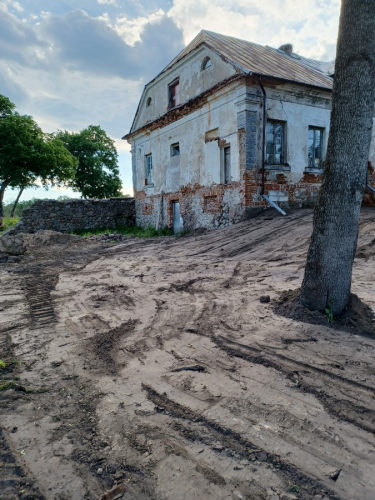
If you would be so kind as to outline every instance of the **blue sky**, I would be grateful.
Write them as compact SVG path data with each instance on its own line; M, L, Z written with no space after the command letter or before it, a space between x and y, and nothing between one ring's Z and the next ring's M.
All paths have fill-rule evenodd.
M123 0L0 0L0 93L10 98L16 105L19 113L32 115L45 132L52 132L61 129L78 131L91 124L100 124L115 141L119 154L119 161L124 192L132 193L129 145L120 139L129 129L144 85L152 79L202 28L276 47L284 43L293 43L295 51L305 56L326 61L334 60L337 34L340 0L268 0L264 3L257 0ZM38 187L26 191L23 198L74 195L70 190L43 189ZM14 200L16 193L8 189L4 201Z

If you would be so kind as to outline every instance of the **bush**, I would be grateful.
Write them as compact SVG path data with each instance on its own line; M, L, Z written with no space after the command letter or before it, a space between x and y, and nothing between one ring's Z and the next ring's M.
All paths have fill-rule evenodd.
M3 220L3 224L4 225L0 226L0 233L1 233L9 229L14 226L18 221L19 223L19 217L14 217L12 218L8 217L4 217Z

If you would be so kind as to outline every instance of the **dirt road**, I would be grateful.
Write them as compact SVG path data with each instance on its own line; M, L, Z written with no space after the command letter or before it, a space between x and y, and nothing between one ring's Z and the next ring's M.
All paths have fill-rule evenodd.
M279 294L300 287L311 225L311 212L300 210L283 218L270 212L227 229L194 236L143 240L130 238L118 245L88 242L77 237L51 235L28 237L28 255L22 262L0 266L0 356L8 365L1 371L0 498L69 500L122 498L126 500L333 499L373 500L375 496L374 452L375 410L375 337L360 335L360 318L351 318L346 327L330 326L326 317L299 313L298 320L277 313L288 301ZM354 270L353 291L375 311L375 222L373 210L362 213L358 251ZM261 302L259 297L270 295L270 302Z

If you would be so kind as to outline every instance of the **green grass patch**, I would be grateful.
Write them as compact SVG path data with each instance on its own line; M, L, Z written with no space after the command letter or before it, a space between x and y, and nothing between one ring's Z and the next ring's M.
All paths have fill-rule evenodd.
M82 237L87 237L95 235L107 234L111 234L116 233L123 235L133 236L141 238L155 237L168 236L172 236L173 232L170 228L166 227L156 230L154 227L150 226L146 228L142 228L137 226L129 226L125 227L119 227L116 229L103 228L93 229L85 229L73 231L72 234L78 235Z
M8 389L12 388L17 391L25 392L26 393L30 393L34 392L34 390L25 386L22 385L18 382L14 380L9 380L11 381L4 382L0 382L0 391L4 391Z
M3 220L3 224L4 225L0 226L0 233L1 233L9 229L19 222L19 217L15 217L11 218L9 217L4 217Z

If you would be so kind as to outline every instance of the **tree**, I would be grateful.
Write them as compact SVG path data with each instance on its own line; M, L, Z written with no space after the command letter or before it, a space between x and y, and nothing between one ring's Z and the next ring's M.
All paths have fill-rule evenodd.
M9 187L22 189L33 185L38 178L43 184L60 185L70 181L74 177L78 162L64 146L60 140L51 135L45 134L30 116L23 116L13 111L15 106L5 96L0 96L0 225L2 224L3 212L3 201L5 190Z
M76 157L79 163L75 178L70 184L73 190L80 192L83 198L104 198L121 196L121 189L122 185L119 175L117 150L112 139L108 137L105 131L99 126L90 125L85 129L78 133L71 133L67 131L58 131L56 137L62 141L67 149Z
M324 175L317 203L315 207L313 231L308 253L300 297L301 302L312 310L324 310L327 305L331 308L333 314L338 315L342 313L349 301L351 284L352 269L357 243L360 209L365 189L369 150L371 139L375 93L375 0L343 0L341 8L332 100L331 122Z

